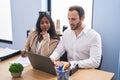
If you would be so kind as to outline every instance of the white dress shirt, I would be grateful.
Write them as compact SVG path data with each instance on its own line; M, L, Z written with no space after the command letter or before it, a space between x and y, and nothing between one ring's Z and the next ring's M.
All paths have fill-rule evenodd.
M95 68L99 67L100 62L101 58L102 51L101 48L101 38L99 34L94 30L92 29L88 29L86 26L76 38L76 36L75 32L72 30L68 30L68 29L64 31L62 38L60 42L57 47L53 53L53 54L49 57L54 59L56 60L60 58L60 56L62 56L63 55L66 50L67 52L68 61L73 65L76 64L78 64L79 68Z

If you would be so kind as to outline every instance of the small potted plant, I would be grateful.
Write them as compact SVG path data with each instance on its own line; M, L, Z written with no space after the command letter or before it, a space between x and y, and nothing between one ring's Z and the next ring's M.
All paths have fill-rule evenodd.
M15 77L20 77L22 72L24 68L22 64L18 63L12 63L9 68L9 70L12 76Z

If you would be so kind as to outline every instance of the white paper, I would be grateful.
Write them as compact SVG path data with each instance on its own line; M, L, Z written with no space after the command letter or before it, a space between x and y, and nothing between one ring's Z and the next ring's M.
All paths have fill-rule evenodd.
M13 63L20 63L25 67L31 64L30 63L30 62L28 57L20 57L22 56L19 57L15 60L10 62L10 64Z

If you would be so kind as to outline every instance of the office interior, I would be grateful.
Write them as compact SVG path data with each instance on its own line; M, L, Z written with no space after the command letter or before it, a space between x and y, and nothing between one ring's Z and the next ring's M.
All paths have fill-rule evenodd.
M94 29L98 32L99 32L102 38L102 49L103 59L101 67L101 70L107 71L115 73L114 80L120 80L120 62L119 58L120 50L120 36L119 32L120 28L120 8L119 10L120 4L120 0L94 0L93 13L93 21L92 25L93 29ZM17 49L22 50L26 41L27 37L27 30L34 28L39 14L38 12L43 10L43 9L47 11L48 9L47 5L49 0L11 0L11 7L12 25L12 29L13 39L12 44L3 42L0 42L0 47L4 48L7 47L14 49ZM62 11L63 10L60 10L60 14Z

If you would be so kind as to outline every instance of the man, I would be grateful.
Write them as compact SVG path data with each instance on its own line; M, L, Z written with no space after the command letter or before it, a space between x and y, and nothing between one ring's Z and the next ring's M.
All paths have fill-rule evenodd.
M62 38L60 42L57 47L53 53L50 57L52 61L53 61L56 66L58 66L62 64L67 64L68 66L73 65L78 65L79 68L98 68L100 63L102 51L101 48L101 38L100 36L95 30L87 28L85 24L84 23L85 16L84 9L80 6L71 6L69 9L68 14L68 18L71 29L69 31L68 29L64 31ZM68 62L61 61L57 61L64 53L66 50L67 54Z

